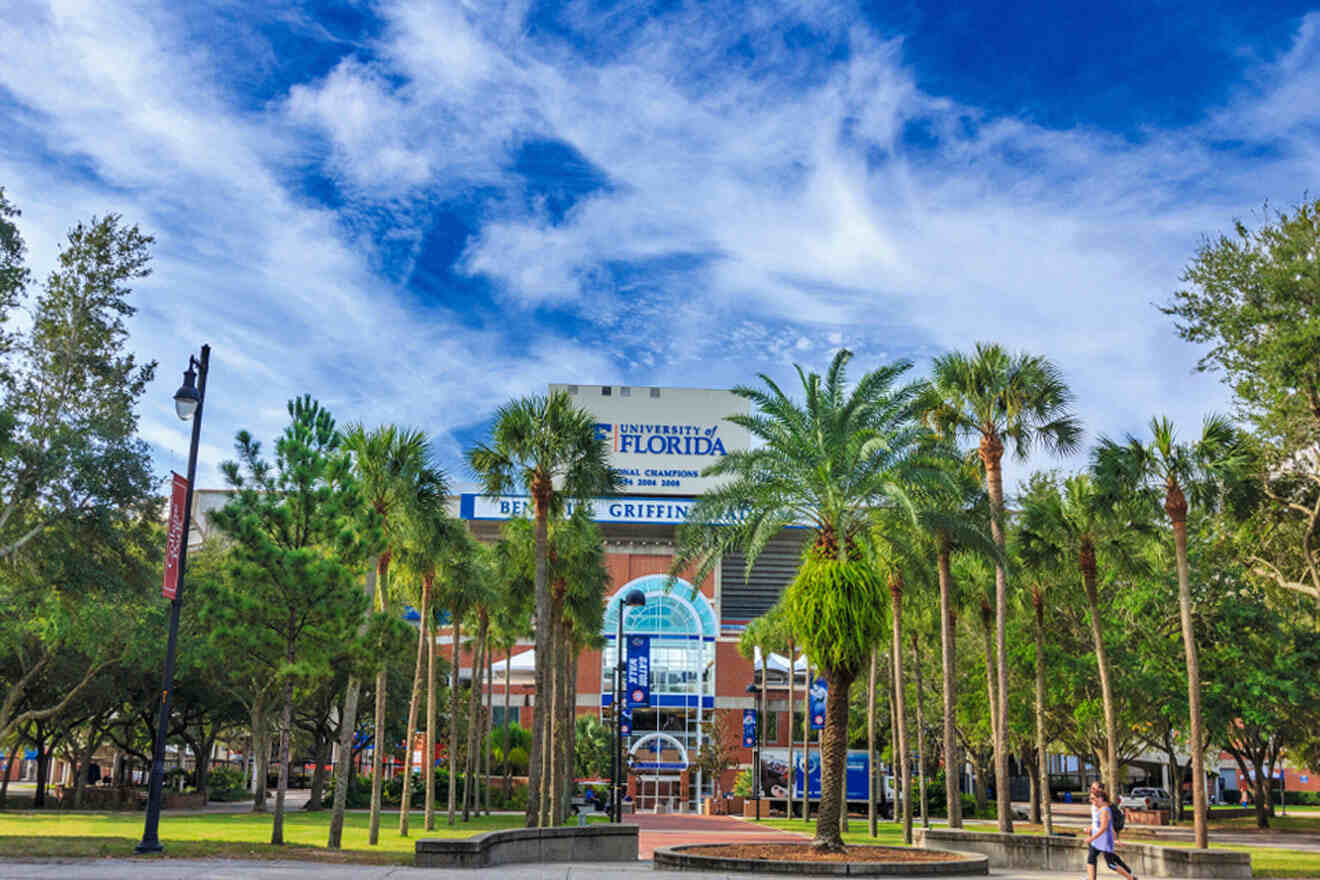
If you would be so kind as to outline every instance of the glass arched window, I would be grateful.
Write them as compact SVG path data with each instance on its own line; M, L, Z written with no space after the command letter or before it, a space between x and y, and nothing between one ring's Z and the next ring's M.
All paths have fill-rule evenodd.
M651 699L654 706L678 706L687 704L685 697L714 696L714 644L718 629L714 612L707 598L693 589L692 585L678 578L667 591L668 576L649 575L634 580L620 588L608 601L603 628L606 644L602 659L603 683L609 688L617 655L615 641L621 598L630 590L639 589L647 596L646 606L627 609L624 620L625 635L651 635Z

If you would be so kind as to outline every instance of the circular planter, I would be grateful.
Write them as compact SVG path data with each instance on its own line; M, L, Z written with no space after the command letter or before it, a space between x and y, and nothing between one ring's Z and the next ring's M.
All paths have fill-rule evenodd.
M784 859L727 857L701 852L717 848L724 844L693 844L659 848L654 851L654 867L658 870L707 871L738 873L787 874L829 876L932 876L985 875L989 873L988 857L982 854L937 850L918 850L941 858L916 861L905 860L885 861L795 861L789 851L805 846L805 842L786 843L757 843L756 846L772 849L782 848L786 853ZM868 851L893 851L896 855L914 852L911 848L864 845Z

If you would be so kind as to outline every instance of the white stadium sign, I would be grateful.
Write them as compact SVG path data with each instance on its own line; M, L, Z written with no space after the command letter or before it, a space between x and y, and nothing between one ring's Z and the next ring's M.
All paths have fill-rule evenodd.
M622 474L622 492L650 495L697 496L717 485L717 481L699 474L729 452L749 449L748 431L725 420L729 415L749 413L749 402L725 390L552 384L549 390L568 392L575 404L593 414L598 434L609 442L610 464Z

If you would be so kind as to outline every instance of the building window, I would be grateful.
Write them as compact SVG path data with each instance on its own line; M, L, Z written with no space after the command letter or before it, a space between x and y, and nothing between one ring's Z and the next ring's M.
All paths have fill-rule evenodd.
M625 386L620 388L620 397L631 397L631 388Z
M612 392L612 386L601 386L601 396L611 396Z
M567 393L571 395L575 395L578 393L579 389L577 385L567 385Z
M659 388L650 388L650 398L659 398L661 395Z

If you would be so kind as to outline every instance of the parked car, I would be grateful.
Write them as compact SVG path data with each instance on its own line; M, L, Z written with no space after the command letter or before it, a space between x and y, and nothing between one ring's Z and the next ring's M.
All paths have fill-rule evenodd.
M1172 800L1170 794L1162 788L1142 787L1137 787L1121 798L1118 805L1120 809L1155 810L1172 810Z

